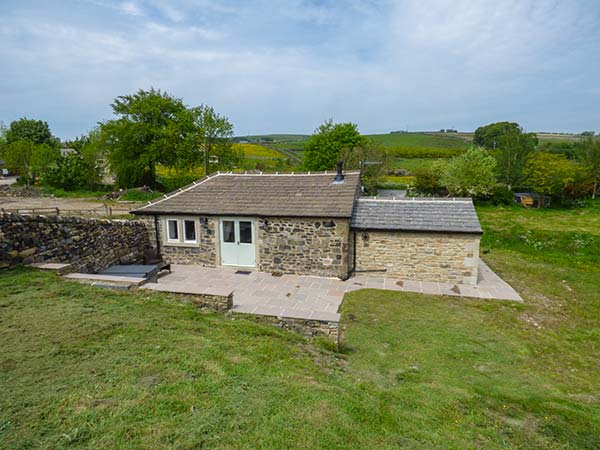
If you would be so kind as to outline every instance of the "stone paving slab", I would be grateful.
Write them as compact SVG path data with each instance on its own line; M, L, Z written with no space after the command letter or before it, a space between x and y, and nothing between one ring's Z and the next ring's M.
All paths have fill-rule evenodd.
M359 275L344 281L338 279L309 276L286 275L275 277L270 274L254 271L247 275L237 274L235 269L227 268L211 268L188 265L172 265L172 273L161 276L157 283L147 283L141 288L181 293L233 292L232 312L289 318L306 319L338 322L340 318L338 311L345 293L367 288L438 295L458 296L487 299L498 299L523 301L517 292L480 261L480 278L477 286L471 286L446 283L425 282Z
M145 278L131 277L114 276L97 274L71 273L64 276L66 278L75 281L92 284L92 283L96 282L114 284L119 284L133 286L140 286L147 281Z
M33 263L29 266L42 270L57 271L63 270L70 267L70 264L58 263Z

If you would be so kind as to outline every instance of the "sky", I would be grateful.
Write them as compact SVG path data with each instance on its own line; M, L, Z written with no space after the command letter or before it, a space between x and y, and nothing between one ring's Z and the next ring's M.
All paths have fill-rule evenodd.
M448 127L470 132L480 125L503 120L518 121L527 131L600 132L600 2L596 0L288 0L272 1L250 0L129 0L0 0L0 121L6 125L21 117L47 120L54 134L64 139L74 138L113 116L110 105L115 97L154 87L170 93L191 106L207 104L230 119L237 135L273 133L311 133L328 117L337 122L354 121L363 133L386 133L392 130L435 130Z

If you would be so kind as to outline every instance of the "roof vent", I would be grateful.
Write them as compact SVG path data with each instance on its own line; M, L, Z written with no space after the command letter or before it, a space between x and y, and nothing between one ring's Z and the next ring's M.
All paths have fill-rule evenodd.
M333 184L340 184L344 183L344 179L345 177L343 173L342 167L343 163L342 161L338 161L337 164L337 173L335 178L333 182Z

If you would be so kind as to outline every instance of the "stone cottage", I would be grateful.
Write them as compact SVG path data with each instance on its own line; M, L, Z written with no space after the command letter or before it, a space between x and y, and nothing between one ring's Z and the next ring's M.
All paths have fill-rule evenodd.
M481 230L471 199L377 199L360 197L360 172L339 173L256 174L216 173L133 211L146 223L151 241L163 258L171 263L194 264L212 267L224 266L275 273L287 273L346 278L356 273L420 280L475 284L477 280L477 271Z

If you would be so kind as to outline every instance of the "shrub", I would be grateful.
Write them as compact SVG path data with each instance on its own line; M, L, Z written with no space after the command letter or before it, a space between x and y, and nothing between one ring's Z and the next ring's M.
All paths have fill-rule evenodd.
M506 187L502 185L497 185L494 189L489 198L489 200L493 205L500 206L508 206L514 204L514 195L512 191Z
M494 170L496 166L496 161L484 148L478 147L473 147L464 154L453 158L448 162L446 169L441 178L441 182L451 195L478 197L488 196L492 191L496 183L495 179Z
M529 157L525 166L524 171L526 183L537 193L558 197L563 195L566 187L576 182L581 176L580 170L577 164L570 161L564 155L560 155L543 152L538 152Z
M419 193L432 195L431 194L438 194L443 188L441 180L446 167L446 163L440 160L429 166L418 168L414 170L414 187Z
M98 169L86 161L78 154L70 154L63 157L59 158L56 167L49 169L46 175L43 179L44 183L56 188L60 188L66 190L73 190L95 188L99 183L101 178Z

